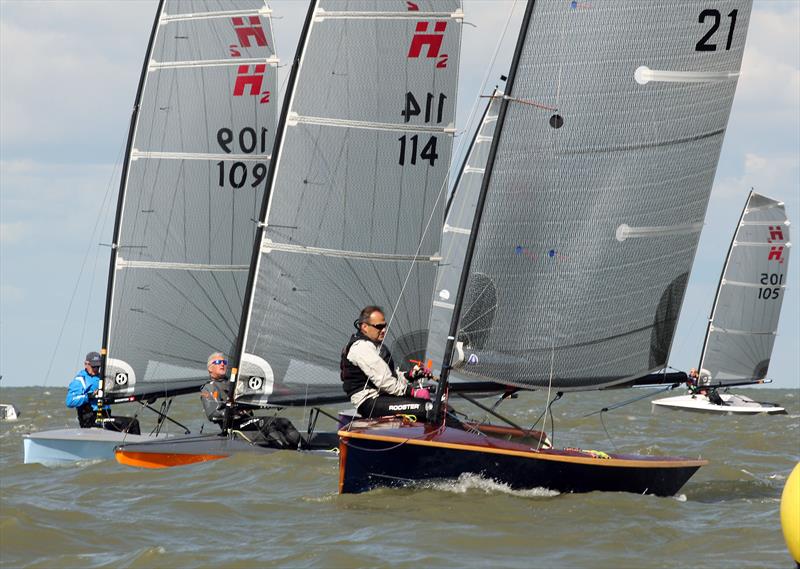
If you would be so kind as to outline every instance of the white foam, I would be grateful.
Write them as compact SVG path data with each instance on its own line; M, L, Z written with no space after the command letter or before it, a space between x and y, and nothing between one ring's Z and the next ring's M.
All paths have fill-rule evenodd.
M492 479L485 478L476 474L466 473L459 476L458 480L452 481L446 481L432 482L428 487L438 490L461 494L474 490L482 491L487 494L497 492L508 494L521 497L551 497L559 495L559 492L541 487L537 488L522 490L514 490L507 484L498 482Z

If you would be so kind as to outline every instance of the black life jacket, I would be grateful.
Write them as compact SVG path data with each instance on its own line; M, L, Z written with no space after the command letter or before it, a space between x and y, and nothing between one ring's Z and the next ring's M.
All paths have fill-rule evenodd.
M348 360L347 356L352 346L356 341L363 340L371 342L371 340L359 332L351 336L349 341L342 351L341 356L340 375L345 393L350 397L354 394L367 388L378 390L378 387L374 385L365 373L359 367ZM382 345L380 349L379 355L387 364L393 375L397 378L395 365L391 354L386 346Z

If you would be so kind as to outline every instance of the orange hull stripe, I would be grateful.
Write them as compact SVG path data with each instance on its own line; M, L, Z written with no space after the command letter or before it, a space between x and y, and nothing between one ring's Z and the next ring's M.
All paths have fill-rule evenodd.
M226 458L229 455L193 454L155 453L146 453L117 450L115 453L116 460L121 464L135 467L152 469L173 467Z
M351 431L339 431L338 433L341 438L363 439L394 443L404 443L422 446L429 446L456 450L489 453L523 457L532 459L585 464L598 466L659 468L704 466L708 464L707 460L702 459L694 460L671 460L667 461L582 457L549 454L533 451L528 452L513 450L442 442L367 434Z
M339 447L339 481L338 488L339 494L342 494L342 490L344 485L345 475L345 468L347 457L347 453L348 447L341 438L340 440Z

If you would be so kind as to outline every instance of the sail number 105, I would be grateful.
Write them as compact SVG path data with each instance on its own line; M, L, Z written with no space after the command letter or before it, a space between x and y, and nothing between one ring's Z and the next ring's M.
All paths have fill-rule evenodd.
M766 300L779 298L781 285L783 284L783 274L769 273L761 273L759 281L761 285L773 285L771 286L759 287L758 298Z

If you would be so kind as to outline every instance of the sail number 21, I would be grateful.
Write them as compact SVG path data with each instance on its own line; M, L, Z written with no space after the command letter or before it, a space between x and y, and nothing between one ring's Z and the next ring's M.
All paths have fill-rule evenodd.
M697 43L695 47L695 51L717 51L717 43L709 43L720 26L721 19L721 15L719 11L715 9L704 9L699 15L698 22L703 23L708 18L712 18L712 23L711 27L707 32ZM733 36L738 10L734 9L728 15L730 21L725 50L730 50L732 44Z

